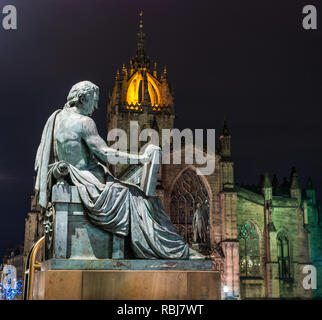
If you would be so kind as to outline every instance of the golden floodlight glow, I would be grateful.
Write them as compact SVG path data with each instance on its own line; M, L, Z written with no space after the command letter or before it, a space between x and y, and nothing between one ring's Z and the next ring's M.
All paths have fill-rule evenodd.
M142 101L140 101L140 95L139 90L143 88L144 88L144 80L142 74L138 71L131 77L126 96L126 101L130 106L131 104L136 105L136 104L140 105ZM159 105L161 101L160 95L161 97L158 81L152 76L148 73L147 72L148 87L148 91L151 103L152 106ZM141 97L143 97L143 94L141 94Z

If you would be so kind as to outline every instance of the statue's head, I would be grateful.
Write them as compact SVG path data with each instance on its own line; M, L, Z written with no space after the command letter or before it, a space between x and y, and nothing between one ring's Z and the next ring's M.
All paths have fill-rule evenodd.
M98 86L89 81L81 81L83 82L76 83L71 89L67 97L67 101L64 108L69 108L76 107L82 115L91 115L98 106L99 90Z

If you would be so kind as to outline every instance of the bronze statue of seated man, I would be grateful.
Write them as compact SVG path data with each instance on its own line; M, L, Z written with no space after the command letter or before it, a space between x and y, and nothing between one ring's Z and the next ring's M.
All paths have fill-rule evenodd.
M76 187L89 220L100 228L121 237L129 237L131 248L136 258L147 259L181 259L204 258L188 246L173 225L169 217L164 211L160 199L152 196L147 196L138 186L118 180L105 167L105 163L114 163L120 158L129 162L134 159L140 163L147 163L151 160L151 156L158 147L152 145L146 149L143 155L136 155L118 151L107 146L106 142L99 136L95 123L90 117L98 105L99 88L88 80L76 84L71 88L64 108L53 113L46 123L36 158L35 168L37 172L35 189L39 191L39 204L45 209L49 200L47 178L49 170L57 163L65 162L67 167L70 180Z

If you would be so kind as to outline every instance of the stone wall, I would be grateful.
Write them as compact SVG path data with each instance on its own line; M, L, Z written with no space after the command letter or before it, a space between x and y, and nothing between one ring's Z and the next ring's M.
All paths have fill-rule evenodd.
M303 202L304 214L308 229L309 233L309 237L310 257L312 262L316 269L317 281L317 288L313 292L313 296L321 298L322 296L322 223L321 208L317 202L316 197L316 192L313 186L311 177L309 178L307 184L305 192L305 199Z
M299 207L297 199L282 197L273 197L272 204L272 227L265 227L265 216L264 197L261 195L242 188L238 188L238 228L248 221L254 225L258 234L260 242L260 247L261 275L256 279L248 278L241 278L241 286L242 298L263 298L267 297L276 298L311 298L311 292L304 289L302 285L303 275L303 266L311 263L309 255L308 234L304 222L303 210ZM291 275L290 279L280 279L279 275L278 254L277 238L280 232L284 232L287 235L289 242L291 266ZM268 253L266 247L270 249Z

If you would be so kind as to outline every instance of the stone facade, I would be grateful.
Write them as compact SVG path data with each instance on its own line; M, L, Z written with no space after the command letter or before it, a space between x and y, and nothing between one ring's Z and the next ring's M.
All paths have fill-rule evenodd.
M242 296L247 297L259 297L281 298L304 297L308 298L312 297L312 291L304 290L302 283L303 279L303 267L306 265L316 264L310 257L312 250L312 243L309 236L309 229L312 228L305 217L305 211L304 209L306 200L302 201L297 197L302 192L296 192L291 188L288 193L282 194L275 189L274 192L269 180L266 174L261 193L259 187L256 193L256 188L236 187L238 195L238 227L240 231L246 223L251 224L258 235L258 239L253 239L252 241L258 241L259 257L259 267L257 272L246 275L241 275ZM291 187L297 181L297 174L293 171L291 177ZM316 225L313 227L318 229L316 241L321 240L321 228ZM255 260L248 256L249 264ZM243 237L240 234L240 241L244 241ZM283 267L284 259L286 263ZM258 254L250 253L255 256Z
M234 181L234 163L231 152L231 137L226 120L224 122L219 140L219 148L216 153L216 166L213 175L197 176L196 171L198 167L195 163L188 165L162 164L159 174L157 196L161 198L166 212L168 212L174 224L185 239L191 244L192 232L191 218L197 203L206 197L209 202L209 238L208 249L214 260L214 267L222 271L222 287L226 286L226 295L243 299L252 298L310 298L314 296L321 296L320 290L304 290L302 283L304 266L313 264L317 267L318 279L318 288L322 286L321 279L322 228L320 222L320 213L312 183L303 192L300 188L297 175L294 168L289 181L279 185L275 176L272 182L267 173L258 186L238 186ZM172 96L170 115L159 111L154 113L149 110L157 107L150 103L155 99L149 96L150 90L142 90L146 95L135 108L128 107L126 99L129 95L129 79L143 68L144 72L157 75L156 67L150 71L149 59L145 54L142 33L142 20L138 35L138 46L136 58L132 59L129 74L123 65L122 73L117 73L115 85L107 107L107 116L108 130L122 127L128 134L131 121L139 121L139 131L148 128L157 129L160 133L162 129L173 129L175 113ZM124 167L113 170L122 179ZM145 63L133 63L139 57ZM139 101L139 94L136 93L135 101ZM183 149L181 158L185 159ZM170 88L167 78L167 87ZM166 80L164 75L161 79Z

